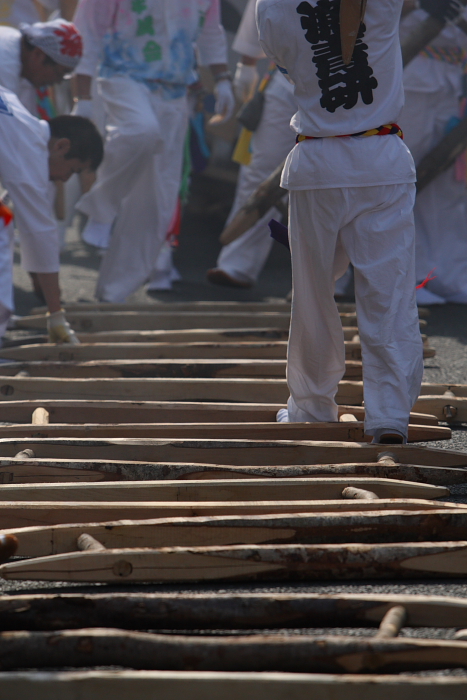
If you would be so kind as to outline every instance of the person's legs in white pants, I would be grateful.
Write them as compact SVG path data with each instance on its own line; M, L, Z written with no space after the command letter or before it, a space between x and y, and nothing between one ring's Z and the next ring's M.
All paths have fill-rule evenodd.
M14 229L13 222L6 226L0 218L0 347L1 345L1 339L4 335L7 329L9 320L14 310L13 287L13 251Z
M113 229L111 240L102 262L96 293L98 297L104 301L119 303L145 283L150 278L170 226L178 197L181 178L184 143L187 125L187 107L185 98L174 100L164 100L155 94L151 97L155 117L165 127L163 149L148 161L133 184L130 194L121 202L121 210Z
M406 435L410 410L418 395L423 371L422 348L415 297L413 204L414 187L410 185L394 185L381 187L332 189L290 192L290 234L294 287L294 294L289 341L287 378L291 394L288 404L289 421L336 421L338 415L335 397L339 382L346 370L342 326L333 296L334 282L350 259L354 266L359 329L362 343L365 403L366 411L365 430L370 435L380 428L394 429Z

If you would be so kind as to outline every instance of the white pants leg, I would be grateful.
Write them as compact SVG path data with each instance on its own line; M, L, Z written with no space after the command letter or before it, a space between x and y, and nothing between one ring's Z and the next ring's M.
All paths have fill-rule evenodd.
M14 229L12 222L6 227L0 219L0 340L6 331L9 320L14 310L13 287L13 251Z
M414 211L416 230L416 281L421 282L434 267L436 279L426 285L428 290L445 299L467 303L467 196L465 183L456 181L454 165L450 169L440 175L417 195ZM406 143L413 155L417 165L428 152L439 143L445 134L445 128L450 119L458 114L458 103L457 96L447 80L443 93L423 93L406 90L406 105L401 116L400 123L404 131Z
M156 117L153 107L153 96L147 87L126 77L116 77L109 79L99 79L99 88L105 107L107 118L105 150L104 161L99 169L96 184L77 202L77 209L88 215L91 220L104 224L111 224L119 212L122 201L134 186L143 167L152 161L154 154L161 150L165 136L162 130L171 128L169 124L161 123Z
M290 120L296 110L293 95L283 76L279 75L265 92L265 103L261 122L252 139L252 159L250 165L241 167L234 204L228 218L228 223L257 188L286 157L294 145L295 135L290 128ZM256 224L237 239L222 249L217 261L217 266L239 281L255 283L265 263L273 244L267 224L271 218L278 216L278 210L272 207Z
M164 138L162 150L146 160L133 183L130 193L122 200L120 212L115 224L109 246L102 261L96 293L99 298L105 301L116 303L122 302L149 279L154 269L161 248L166 238L176 205L181 180L184 143L187 125L187 106L185 97L175 100L164 100L153 94L151 100L154 118L164 127Z
M415 296L413 203L416 189L411 185L382 186L290 192L290 236L294 291L289 342L287 378L291 395L288 403L289 421L337 421L338 414L335 396L345 369L345 358L342 326L333 295L335 281L350 260L355 270L355 289L363 358L364 390L366 413L365 430L370 436L377 428L391 428L406 434L410 411L419 393L423 370L422 347Z

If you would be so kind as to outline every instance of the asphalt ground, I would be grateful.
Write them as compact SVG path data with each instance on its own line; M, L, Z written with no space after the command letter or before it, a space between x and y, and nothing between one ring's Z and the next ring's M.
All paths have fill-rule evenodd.
M149 303L200 300L218 300L253 301L284 297L291 288L290 258L286 249L275 243L270 257L257 285L248 291L213 286L206 281L206 270L214 265L220 248L218 238L233 195L232 185L200 179L194 182L194 195L185 213L179 247L174 259L183 281L175 283L173 291L147 294L143 289L133 295L129 301ZM286 585L220 585L148 586L115 587L97 584L88 586L38 582L0 582L0 593L9 594L32 592L39 593L63 592L160 591L254 591L296 593L301 591L330 594L349 593L385 593L436 595L467 597L467 578L444 580L364 582L352 583L332 582ZM467 305L449 305L431 308L426 331L430 343L437 351L436 357L426 360L424 381L448 383L467 383ZM68 230L66 248L63 253L61 280L64 302L92 301L100 260L94 249L81 243L76 220L74 227ZM15 295L18 314L23 315L39 303L33 292L27 274L20 268L16 254L15 273ZM453 440L427 444L445 449L454 449L467 452L467 424L453 426ZM412 636L450 638L453 630L429 630L404 628L400 636ZM288 634L368 634L369 630L352 629L298 630L283 631ZM467 487L454 487L451 500L467 503ZM463 671L449 671L457 675Z

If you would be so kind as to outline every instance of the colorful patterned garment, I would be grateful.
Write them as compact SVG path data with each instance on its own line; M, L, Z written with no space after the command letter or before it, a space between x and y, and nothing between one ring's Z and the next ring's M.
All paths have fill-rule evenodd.
M367 137L377 135L381 136L384 135L396 135L403 140L403 133L400 127L396 123L384 125L377 128L352 134L340 135L330 138ZM299 134L296 138L296 144L306 140L315 140L321 137L312 137Z
M225 36L220 24L219 0L105 0L81 0L74 20L84 39L84 55L79 68L80 73L94 76L99 65L99 76L105 78L125 76L146 84L151 90L158 91L167 99L175 99L185 95L187 86L196 81L194 43L198 47L201 65L225 61ZM224 59L217 62L217 54Z

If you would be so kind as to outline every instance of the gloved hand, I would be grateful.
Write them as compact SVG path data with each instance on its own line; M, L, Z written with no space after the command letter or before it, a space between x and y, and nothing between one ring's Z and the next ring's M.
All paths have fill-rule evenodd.
M258 82L259 76L255 65L246 65L238 61L233 82L233 90L238 100L245 102L252 96Z
M60 311L51 314L47 313L47 326L49 337L49 342L56 344L79 344L80 342L75 333L71 328L65 317L65 312L62 308Z
M228 78L217 81L214 91L216 98L215 109L215 113L217 117L216 122L221 123L227 121L233 114L235 107L235 100L232 88L231 82Z
M441 21L455 20L459 15L463 7L457 0L420 0L420 8L424 10L432 17Z
M93 101L89 99L77 99L74 104L71 114L73 116L78 116L87 118L92 120L93 112Z

